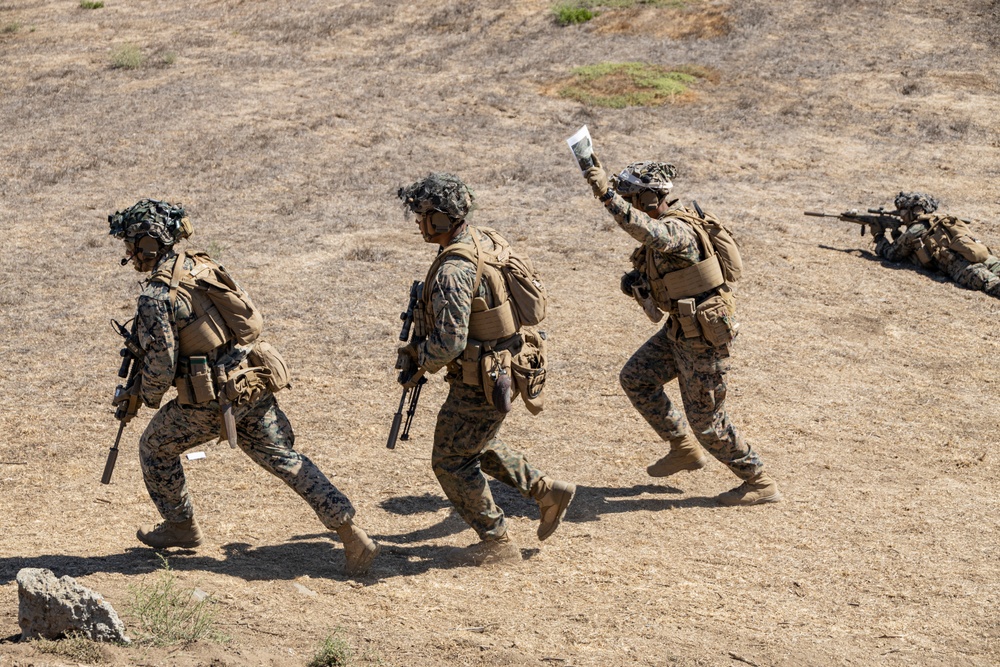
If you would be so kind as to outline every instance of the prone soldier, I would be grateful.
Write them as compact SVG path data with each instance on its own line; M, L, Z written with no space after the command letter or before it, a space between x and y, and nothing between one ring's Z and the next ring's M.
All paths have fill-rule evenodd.
M872 226L876 254L894 262L907 261L945 276L967 289L980 290L993 297L1000 297L1000 259L993 255L989 248L973 237L966 221L949 215L934 214L938 207L938 201L929 195L917 192L899 192L894 203L903 225L894 230Z
M204 253L174 248L177 242L191 235L190 221L182 207L147 198L109 217L110 234L124 241L127 253L121 264L131 261L137 271L151 274L142 287L135 318L139 369L127 390L115 394L118 402L138 396L142 403L157 410L140 438L139 455L145 486L164 522L139 528L136 538L153 548L198 547L203 540L194 512L179 454L218 435L221 412L224 438L241 448L254 462L286 483L310 505L327 528L337 532L344 544L347 574L364 574L380 549L353 521L354 507L309 458L293 449L294 434L290 423L273 394L288 385L287 368L273 346L258 339L263 323L260 313L223 267ZM177 388L177 397L160 407L163 396L172 385Z
M406 210L414 215L424 242L436 244L441 248L426 277L414 321L415 333L410 343L398 349L400 380L405 385L444 368L451 389L438 414L432 453L432 468L444 491L463 519L475 530L482 542L469 548L467 559L475 564L512 558L519 553L511 542L504 513L494 502L484 472L538 502L541 518L537 536L545 541L558 527L575 493L575 485L551 478L529 463L525 455L504 443L497 434L521 382L511 385L512 362L528 358L542 341L529 329L519 326L505 285L487 278L498 275L484 261L494 262L503 240L496 232L471 226L466 220L474 206L474 194L458 177L445 173L434 173L398 191ZM525 403L538 394L525 385Z
M725 411L726 375L730 367L730 344L736 335L735 304L730 283L738 279L743 267L735 243L721 224L697 206L688 209L669 197L677 170L670 164L655 161L632 163L610 181L595 154L594 165L583 173L598 198L621 227L641 244L632 254L633 270L622 277L622 292L636 299L655 323L667 313L667 324L634 353L620 372L620 383L635 408L670 447L669 453L646 469L650 476L661 477L704 468L707 460L702 449L706 449L744 481L740 486L716 497L724 505L750 505L775 502L782 498L776 483L764 469L763 461L738 432ZM685 412L674 406L664 391L664 385L677 378Z

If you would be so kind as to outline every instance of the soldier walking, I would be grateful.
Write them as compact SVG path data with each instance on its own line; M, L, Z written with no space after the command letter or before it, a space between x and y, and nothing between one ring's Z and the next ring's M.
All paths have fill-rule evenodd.
M669 446L669 453L646 469L651 477L664 477L706 466L705 448L744 482L739 486L716 497L724 505L752 505L779 501L782 496L759 456L739 434L726 412L726 374L730 367L730 345L736 334L735 303L729 282L738 279L741 265L735 243L716 219L697 208L691 210L668 198L676 168L663 162L639 162L628 165L611 183L595 155L594 165L584 173L595 195L627 233L641 244L632 255L634 270L622 276L622 292L638 301L652 320L658 322L666 312L667 324L634 353L620 372L620 383L635 408ZM664 391L664 385L677 378L685 412L674 406Z
M517 357L529 343L529 335L509 319L510 299L501 284L484 278L482 260L498 251L494 236L468 224L467 218L474 207L474 194L458 177L445 173L435 173L398 191L398 195L414 218L424 240L441 248L427 275L414 321L415 339L398 351L399 367L412 369L411 383L422 374L445 369L450 391L438 414L432 453L432 468L445 493L465 521L475 530L482 542L469 548L467 558L475 564L520 557L511 542L504 513L494 502L485 474L489 475L537 501L541 515L537 538L545 541L559 525L575 493L575 485L550 478L529 463L525 455L504 443L497 434L510 406L483 385L492 378L483 365L484 355L494 359ZM499 375L508 370L494 367Z
M225 438L242 449L254 462L286 483L310 505L327 528L337 532L344 544L347 574L364 574L380 549L353 521L354 507L309 458L295 451L292 427L273 394L287 385L287 367L272 346L258 339L263 319L244 291L232 279L226 270L204 253L175 249L176 242L191 235L191 224L182 207L146 198L129 208L109 216L110 234L124 241L127 253L121 264L131 261L137 271L150 274L138 299L135 330L141 352L141 370L119 401L137 395L147 407L158 409L139 440L141 469L147 489L164 522L139 528L136 538L153 548L195 548L202 543L180 457L182 452L220 435L220 413ZM163 396L173 384L178 396L160 408Z

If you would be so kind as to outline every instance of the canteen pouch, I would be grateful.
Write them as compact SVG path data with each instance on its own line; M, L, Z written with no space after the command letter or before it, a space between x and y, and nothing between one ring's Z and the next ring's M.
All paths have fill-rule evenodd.
M188 377L191 390L190 398L193 398L193 403L198 404L206 403L216 399L217 395L206 356L191 356L189 360L190 375Z
M512 394L514 390L511 380L511 353L507 350L491 350L483 355L480 364L480 375L482 379L482 384L488 403L504 415L511 410Z
M285 388L291 388L290 376L287 364L275 347L268 342L262 340L258 340L249 354L247 359L251 366L266 370L267 388L273 393Z
M511 359L511 371L514 383L514 393L520 395L527 408L532 415L538 415L544 408L544 397L543 393L546 379L546 359L544 334L529 328L521 330L524 342L520 352Z
M732 295L732 291L726 286L719 288L719 294L711 297L699 305L697 309L697 320L704 338L713 347L722 347L729 344L736 337L738 330L738 324L735 320L735 301Z
M480 386L481 384L480 364L482 356L482 342L471 339L467 339L467 345L460 359L460 363L462 374L462 382L469 385Z

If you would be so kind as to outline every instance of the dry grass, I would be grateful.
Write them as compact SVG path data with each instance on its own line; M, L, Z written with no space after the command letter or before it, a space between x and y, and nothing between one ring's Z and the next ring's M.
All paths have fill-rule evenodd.
M0 8L0 24L38 27L1 35L0 158L0 476L5 533L0 552L3 591L14 600L17 569L34 565L77 577L119 607L159 562L133 538L137 525L155 520L134 452L149 410L127 427L113 485L97 484L115 430L110 404L119 347L106 320L131 314L139 275L116 265L123 249L107 237L105 215L147 195L185 203L196 226L192 246L214 249L266 313L266 335L291 363L295 389L279 396L297 431L296 447L314 459L357 504L359 523L385 545L371 577L359 582L341 576L342 553L301 500L235 450L206 443L207 459L184 463L206 544L170 558L176 575L213 595L232 643L197 642L179 649L109 647L108 664L306 664L333 624L358 654L376 650L386 665L739 665L879 665L993 666L1000 660L997 459L997 300L873 259L854 226L803 218L800 211L886 204L899 189L930 190L992 245L1000 245L996 2L768 2L698 5L720 11L728 31L701 39L636 30L603 32L599 20L567 29L554 24L550 1L261 3L134 0L87 13L72 3L8 3ZM446 391L438 379L426 385L410 442L388 453L383 444L398 395L392 364L407 289L434 256L399 210L394 189L435 169L459 173L480 195L477 219L505 231L536 262L550 291L551 393L543 415L511 414L502 434L543 470L581 485L563 527L543 545L534 540L538 509L504 487L495 487L526 560L508 569L450 568L447 553L476 539L445 501L429 463L435 412ZM725 219L743 242L748 275L738 291L743 330L734 352L728 400L733 418L782 484L786 503L747 510L718 508L710 498L737 483L719 464L662 485L643 472L664 450L616 386L618 369L654 329L616 287L633 244L592 199L562 140L585 123L607 168L658 157L678 164L677 193ZM538 93L587 63L628 61L697 63L719 73L718 83L692 104L606 110ZM110 47L137 43L144 54L176 53L176 66L109 69ZM42 663L29 644L3 644L0 662ZM18 633L15 615L7 614L4 637Z

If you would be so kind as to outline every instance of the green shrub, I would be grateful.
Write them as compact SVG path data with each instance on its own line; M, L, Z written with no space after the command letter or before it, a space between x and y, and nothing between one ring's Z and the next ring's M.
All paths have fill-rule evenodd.
M103 8L105 3L101 1L85 0L81 0L78 6L82 9L90 9L90 10Z
M312 660L308 663L307 667L348 667L353 661L353 652L349 644L340 635L339 628L335 633L326 637L317 650Z
M3 25L0 29L0 34L12 34L18 32L22 26L19 23L13 22Z
M210 596L200 600L195 599L193 590L181 588L165 557L160 556L162 566L153 582L130 587L132 599L127 612L133 617L142 636L138 637L138 641L156 645L186 644L202 639L222 639L214 630L216 611L212 608Z
M688 66L671 69L662 66L638 62L621 63L601 63L577 68L572 71L573 79L558 91L560 96L576 100L586 105L614 108L623 108L631 106L654 106L675 100L681 95L688 92L691 85L704 78L708 78L708 69Z
M553 11L559 24L564 26L584 23L592 19L596 15L591 9L571 4L562 4L555 7Z
M111 55L111 63L113 68L118 69L136 69L141 67L144 63L145 59L139 47L134 44L126 43L115 48Z

